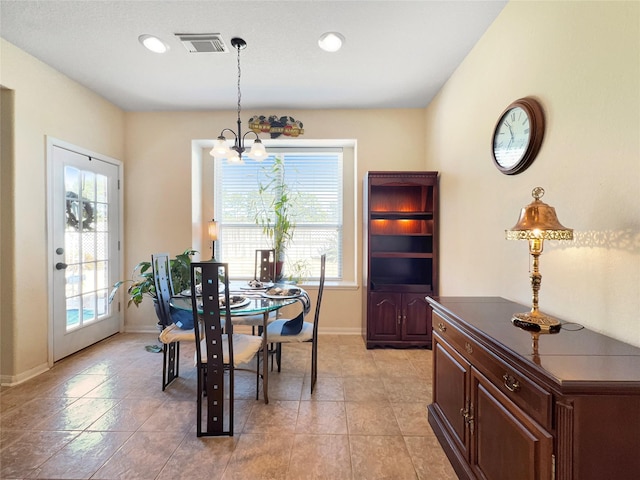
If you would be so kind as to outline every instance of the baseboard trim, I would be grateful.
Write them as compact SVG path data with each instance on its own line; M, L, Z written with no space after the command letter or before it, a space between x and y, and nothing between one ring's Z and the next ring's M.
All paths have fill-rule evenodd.
M125 326L124 332L127 333L145 333L154 334L152 333L158 334L160 333L158 328L156 324L152 327L129 327Z
M49 366L45 363L17 375L0 375L0 385L3 386L12 387L18 385L27 381L49 370Z
M350 328L343 328L339 327L331 328L325 328L319 327L318 331L318 335L356 335L361 336L362 332L361 328L354 327Z

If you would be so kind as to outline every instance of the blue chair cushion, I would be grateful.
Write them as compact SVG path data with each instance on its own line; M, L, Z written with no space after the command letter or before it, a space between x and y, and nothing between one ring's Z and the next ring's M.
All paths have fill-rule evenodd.
M190 311L177 309L173 307L170 307L170 312L173 323L181 329L185 330L189 330L194 328L193 313Z

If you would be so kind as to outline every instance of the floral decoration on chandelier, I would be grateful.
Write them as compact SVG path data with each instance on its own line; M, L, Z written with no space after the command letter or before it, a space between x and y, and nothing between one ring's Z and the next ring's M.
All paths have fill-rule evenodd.
M304 133L303 124L292 117L286 116L279 117L275 115L267 117L263 115L258 116L253 116L249 121L249 129L257 134L258 133L269 133L272 138L276 138L282 135L296 137Z

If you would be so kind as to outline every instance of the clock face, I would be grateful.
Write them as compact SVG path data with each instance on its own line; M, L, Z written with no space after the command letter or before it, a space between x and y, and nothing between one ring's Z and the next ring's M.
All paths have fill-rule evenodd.
M492 140L492 152L495 165L503 174L512 175L524 171L534 160L541 146L544 134L544 116L541 105L532 97L525 97L514 102L502 113L495 127Z
M495 132L494 139L494 153L496 162L504 168L508 169L514 167L523 157L529 144L530 136L530 123L529 116L522 107L516 107L507 111L500 121Z

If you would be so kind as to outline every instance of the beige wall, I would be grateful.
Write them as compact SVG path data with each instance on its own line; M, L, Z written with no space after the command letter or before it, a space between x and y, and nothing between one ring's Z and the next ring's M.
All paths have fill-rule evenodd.
M192 139L214 139L224 127L233 127L234 112L166 112L162 113L126 113L125 214L125 240L127 276L138 262L148 259L154 251L167 251L174 255L189 247L200 250L199 227L198 223L207 219L206 210L204 219L191 215L200 205L192 206L192 192L207 190L200 185L192 186L192 167L200 171L200 165L192 166ZM357 139L357 152L356 193L350 187L345 194L356 194L356 214L357 270L361 270L361 246L362 179L367 170L422 169L424 164L424 109L402 110L346 110L266 112L243 112L244 120L255 114L287 114L303 122L305 130L303 139ZM335 288L328 286L323 298L322 331L356 332L361 330L361 291L359 287ZM143 304L137 310L134 306L125 311L125 324L128 331L152 331L157 321L151 305ZM204 155L202 172L211 171L212 157ZM315 289L309 288L310 296L315 297ZM209 251L203 248L204 258L208 258ZM394 139L392 142L380 142L384 138Z
M48 348L48 296L47 273L52 264L47 260L46 187L46 137L51 136L81 147L118 159L123 159L124 133L124 116L121 110L7 42L0 38L0 57L2 61L0 72L0 85L13 92L13 110L2 108L3 121L13 121L13 146L11 154L5 156L6 146L2 148L2 162L11 162L11 167L6 169L12 176L13 197L11 203L2 202L0 209L3 221L16 219L10 233L3 231L2 254L2 318L0 318L2 359L0 370L3 380L15 381L47 368ZM2 142L10 141L2 128ZM6 235L11 235L11 241L5 242ZM2 178L3 192L6 179Z
M529 203L532 187L541 186L547 191L543 201L555 207L561 223L576 230L574 242L547 242L539 263L543 279L539 307L544 311L640 346L640 198L640 2L510 2L426 111L427 168L441 171L441 295L499 295L530 305L529 264L527 242L505 241L503 231L516 223L520 208ZM528 170L516 176L504 176L494 167L491 154L492 129L501 113L511 101L526 96L536 96L544 106L547 122L545 138L538 158Z

